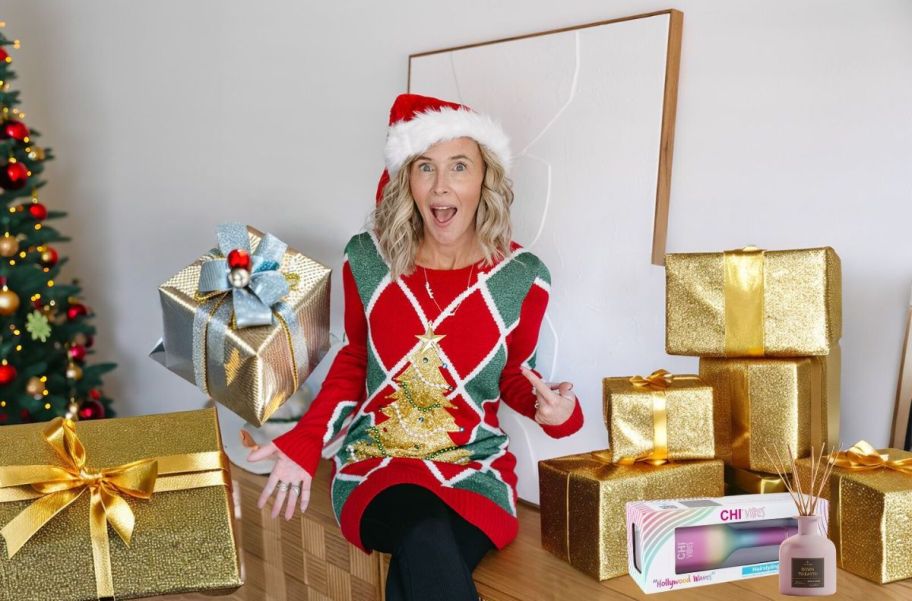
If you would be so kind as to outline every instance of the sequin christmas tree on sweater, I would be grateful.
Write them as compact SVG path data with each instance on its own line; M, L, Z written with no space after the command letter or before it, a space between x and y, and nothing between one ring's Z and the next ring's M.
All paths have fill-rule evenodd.
M280 450L314 475L323 446L347 426L344 443L333 459L332 504L345 538L364 550L359 531L361 515L372 498L387 487L402 483L416 484L431 490L470 523L482 529L499 549L517 536L515 457L508 451L508 438L499 426L497 412L501 400L530 419L535 416L535 394L520 370L523 366L534 369L536 345L550 290L550 272L536 256L513 242L511 256L488 267L481 262L459 270L418 269L394 282L371 233L361 233L348 242L343 272L347 344L339 351L312 406L294 429L274 440ZM568 436L582 427L583 417L578 401L571 416L564 424L540 427L553 438Z

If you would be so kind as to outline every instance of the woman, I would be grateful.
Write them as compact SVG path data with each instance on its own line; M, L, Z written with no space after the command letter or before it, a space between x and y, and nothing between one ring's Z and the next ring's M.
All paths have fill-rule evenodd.
M466 107L424 96L399 95L392 108L385 153L386 167L378 187L372 230L353 237L347 246L343 274L347 342L333 362L319 395L294 429L249 455L251 462L275 457L276 464L258 502L262 508L276 489L271 516L275 518L285 505L285 519L291 519L297 504L304 512L322 447L347 425L343 446L333 460L332 505L345 537L360 548L391 553L386 599L478 599L470 573L489 549L505 547L517 534L515 461L497 419L499 399L536 422L552 437L568 436L582 427L582 413L569 381L551 387L533 371L538 334L548 300L551 276L541 260L512 241L509 209L513 196L506 174L510 160L508 139L498 124Z

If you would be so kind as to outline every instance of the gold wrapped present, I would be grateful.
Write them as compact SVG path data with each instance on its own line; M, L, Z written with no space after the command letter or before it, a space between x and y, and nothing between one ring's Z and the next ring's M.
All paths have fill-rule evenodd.
M664 370L658 370L647 377L615 378L603 378L604 417L609 431L611 451L617 463L629 463L637 461L662 462L669 460L710 459L715 456L713 425L713 390L696 376L674 376Z
M824 486L821 497L829 499L829 536L836 544L838 567L880 584L912 578L912 452L894 449L875 450L870 444L863 441L839 455L828 486ZM797 471L803 492L810 492L810 458L797 460Z
M808 455L813 444L818 449L822 443L835 447L839 441L840 355L839 345L833 345L830 355L790 359L762 358L723 359L719 358L700 358L699 376L714 389L714 413L717 456L733 467L770 473L776 472L775 461L767 454L790 446L798 457Z
M725 466L725 481L727 489L727 494L759 494L782 493L787 491L785 484L779 475Z
M666 349L669 354L707 357L764 356L792 357L826 355L841 337L841 270L839 258L831 247L801 250L767 251L751 248L721 253L666 254Z
M261 426L277 408L292 395L326 353L329 345L329 309L330 269L308 258L271 235L237 224L224 224L218 228L219 249L203 256L161 285L159 289L163 315L164 338L152 353L152 357L252 424Z
M717 497L723 494L723 463L718 460L695 461L657 465L642 463L631 465L614 464L611 451L598 451L539 461L539 471L542 545L547 550L594 578L601 580L627 574L626 503L630 501L696 497Z
M106 598L126 599L194 591L229 591L242 585L236 547L228 461L223 452L215 409L80 422L57 418L51 422L0 427L0 519L3 548L0 563L0 591L3 599L22 601L84 601Z

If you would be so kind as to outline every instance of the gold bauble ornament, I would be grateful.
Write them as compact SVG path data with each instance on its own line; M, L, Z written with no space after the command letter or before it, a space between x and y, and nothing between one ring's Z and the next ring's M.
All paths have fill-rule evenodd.
M33 160L45 160L45 152L43 148L36 146L30 146L31 149L28 154L28 157Z
M78 419L79 404L71 401L68 406L65 416L67 419L76 420Z
M66 376L69 379L77 381L82 379L83 375L83 371L82 368L74 363L71 363L67 365Z
M4 289L0 291L0 315L5 316L9 316L14 314L20 306L20 300L18 295L13 290Z
M12 236L5 235L0 238L0 256L7 258L14 256L19 250L19 242L17 238Z
M37 376L32 376L26 383L25 389L28 394L36 398L40 398L44 393L46 389L45 383Z

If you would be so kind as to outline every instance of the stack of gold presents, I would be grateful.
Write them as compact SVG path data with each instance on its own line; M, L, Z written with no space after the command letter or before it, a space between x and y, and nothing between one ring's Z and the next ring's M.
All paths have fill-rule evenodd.
M713 391L695 376L674 376L661 369L645 377L605 378L603 382L605 419L612 449L540 461L539 466L542 544L544 548L600 581L627 573L626 503L633 501L696 497L717 497L723 494L723 461L714 458L716 453L713 430Z
M612 450L542 461L539 465L543 546L590 575L603 580L626 573L625 502L729 494L783 492L785 488L776 472L777 452L785 459L789 450L798 457L809 457L812 448L836 449L839 444L841 302L841 261L832 248L768 251L750 248L720 253L667 254L666 259L666 352L699 357L699 376L673 376L661 370L647 377L607 378L603 381L605 418ZM841 455L826 496L830 498L830 535L837 544L840 567L880 583L912 577L912 454L891 449L876 451L862 443Z
M80 422L59 418L49 423L5 426L0 431L0 598L26 601L57 600L125 599L200 591L227 594L243 584L235 525L236 514L228 459L224 453L215 408L195 411ZM293 394L328 349L329 270L273 237L240 224L224 224L217 229L219 246L173 276L160 287L165 335L152 356L254 425L260 425Z

